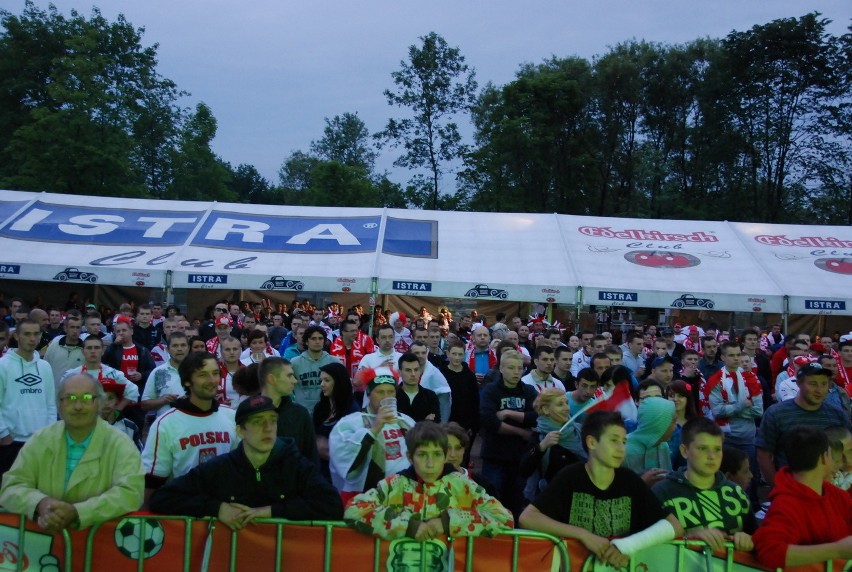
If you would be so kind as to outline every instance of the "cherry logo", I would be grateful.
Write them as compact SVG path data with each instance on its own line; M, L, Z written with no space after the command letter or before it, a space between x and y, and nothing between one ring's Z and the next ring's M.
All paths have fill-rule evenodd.
M343 293L344 292L350 292L351 290L351 288L347 286L345 286L341 289Z
M852 275L852 258L823 258L813 261L816 267L829 272L848 275Z
M762 310L763 309L759 306L754 306L753 308L753 312L761 312Z
M552 303L556 301L555 298L551 297L549 297L545 300L549 303Z
M642 266L654 268L684 268L696 266L700 264L700 260L696 257L690 254L656 250L644 250L642 251L633 251L629 252L624 255L625 259L629 262Z

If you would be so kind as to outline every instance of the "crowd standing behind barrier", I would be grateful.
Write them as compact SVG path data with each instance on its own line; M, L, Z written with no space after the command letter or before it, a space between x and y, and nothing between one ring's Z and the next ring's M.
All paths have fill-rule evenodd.
M658 397L649 397L649 399L659 399L668 397L668 385L672 380L687 376L698 380L699 384L698 398L707 404L707 398L701 396L713 396L714 387L722 387L721 405L725 405L730 400L725 395L725 391L734 393L734 399L740 399L745 393L749 408L758 401L761 406L759 411L755 408L755 413L758 418L763 411L762 404L767 403L772 404L776 396L773 391L779 379L786 375L785 379L799 379L797 383L800 391L792 396L791 400L803 407L805 411L817 412L809 416L804 414L800 416L805 422L823 429L838 425L848 429L850 425L850 401L848 391L852 391L852 385L848 382L852 374L852 341L843 338L837 348L831 346L832 340L821 339L818 343L810 343L810 336L796 335L793 344L779 345L785 341L781 333L774 328L764 334L756 345L754 340L757 336L756 332L746 331L743 336L743 346L730 342L722 343L722 362L717 370L710 369L714 362L709 360L716 358L712 353L712 340L725 342L717 327L702 332L697 330L697 326L690 326L684 334L683 328L666 329L661 332L661 339L666 343L656 348L657 339L653 336L642 336L643 348L638 354L629 344L637 339L634 335L621 347L612 345L613 337L609 335L590 336L584 331L580 337L563 334L556 323L554 329L540 316L531 318L528 324L521 323L517 325L513 322L511 331L504 322L506 318L498 316L497 322L490 327L477 320L478 316L463 316L459 322L453 322L448 312L443 308L439 319L433 321L424 308L416 319L410 320L398 311L387 316L382 313L377 314L375 322L381 335L384 321L389 322L386 327L392 333L386 344L380 334L376 340L379 347L374 354L358 355L349 355L354 343L358 342L359 347L367 346L360 338L370 339L364 331L366 324L355 323L358 329L354 340L348 334L344 340L335 329L339 324L341 308L334 305L324 310L307 307L306 310L314 310L310 313L299 310L294 311L292 316L282 313L280 307L278 314L270 307L260 303L251 309L237 304L222 304L228 311L227 316L223 315L209 321L193 324L176 308L169 308L165 313L161 305L142 305L137 308L134 316L131 305L123 305L119 312L110 323L104 326L102 318L94 308L85 308L86 316L76 308L69 308L66 313L65 323L74 326L81 322L86 325L85 331L78 337L73 326L66 332L63 328L62 313L52 309L47 312L37 309L24 313L25 308L21 302L15 308L13 300L13 312L3 317L0 335L1 342L10 322L19 327L10 341L12 346L18 347L9 352L4 342L2 350L5 355L0 362L0 381L8 388L8 374L4 374L4 364L12 362L14 358L24 358L22 363L29 362L36 364L47 363L48 367L42 371L41 365L36 369L38 380L29 377L31 384L48 383L47 375L54 366L63 369L63 364L74 365L87 361L85 353L80 351L79 362L74 362L79 358L71 358L78 352L77 347L84 348L83 340L87 337L96 337L106 340L114 332L114 341L106 351L112 356L113 370L122 374L127 381L136 384L140 391L144 390L151 368L148 363L152 354L150 350L154 350L164 364L171 363L179 368L181 364L172 362L172 356L168 355L169 341L163 337L167 330L163 324L166 318L170 319L169 331L178 332L184 337L198 335L209 336L206 349L210 349L210 343L223 339L213 335L216 330L217 320L228 321L231 331L227 332L225 337L238 340L252 352L244 358L248 363L259 362L275 353L288 351L297 346L303 353L299 358L309 364L320 358L338 359L346 365L349 371L358 372L366 367L351 358L357 357L359 362L364 362L365 358L378 356L377 361L384 366L391 366L391 371L400 367L399 356L410 348L414 340L422 340L423 346L430 349L421 360L419 355L416 362L422 367L428 363L443 378L434 362L445 363L441 356L446 356L446 348L456 340L467 344L463 368L477 374L473 377L483 394L482 403L490 403L485 396L492 388L501 387L523 389L523 392L513 393L510 399L501 399L493 412L489 405L481 414L482 420L496 412L496 425L489 421L489 426L495 434L510 435L521 438L520 443L530 442L537 443L542 437L535 429L536 412L532 411L532 403L537 392L547 388L552 383L555 387L557 383L571 395L575 390L573 384L575 380L571 370L566 364L570 363L582 366L588 365L592 374L583 373L584 376L592 375L594 379L600 380L607 369L619 367L623 358L633 376L631 380L625 382L635 388L641 378L646 376L661 386L662 394ZM227 382L235 371L231 368L226 368L219 345L214 343L216 356L223 360L214 368L221 371L204 375L210 380L203 380L182 376L181 383L188 392L187 401L196 408L200 408L198 413L212 409L235 407L247 399L252 390L243 392L235 385L228 387ZM509 504L517 514L526 503L535 498L535 487L526 487L529 492L525 500L514 496L519 491L517 486L505 486L509 482L522 485L522 480L518 480L514 473L508 478L504 473L512 462L517 467L526 445L511 449L510 457L500 461L507 468L496 471L493 466L481 476L487 480L497 480L492 485L497 484L498 498ZM771 481L777 466L784 463L783 450L770 448L777 445L781 438L777 434L771 438L775 441L767 441L762 435L762 429L756 438L757 449L746 441L733 443L745 451L751 464L764 470L767 480ZM364 458L376 460L376 469L382 469L392 465L386 461L405 459L406 453L404 449L390 450L386 443L381 453L385 458L379 461L375 450L371 454L369 440L382 432L381 424L377 427L373 421L371 427L367 424L369 430L363 438L362 452L354 451L355 456L337 469L343 479L351 479L349 474L355 467L354 463L364 463ZM427 543L417 548L409 546L388 551L389 562L401 564L409 558L417 558L421 568L427 567L424 561L427 557L434 559L443 554L440 559L457 559L457 553L454 542L450 542L443 551L435 547L430 548ZM183 444L184 441L193 447L200 447L194 461L187 458L186 471L199 463L216 456L217 452L214 448L208 453L204 453L207 449L203 446L205 442L216 444L218 431L212 433L199 430L191 435L181 436L176 434L174 439L168 439L169 442L175 441L179 447L185 450L189 447ZM297 401L301 401L310 406L320 400L319 395L324 395L325 391L320 385L320 371L314 372L312 368L308 368L296 381L296 390L292 394L297 397ZM839 453L833 454L837 449L834 444L827 449L825 462L826 470L835 470L846 476L852 470L849 455L852 450L852 438L846 433L838 438L840 443ZM147 527L136 521L127 521L123 527L120 522L115 531L115 539L125 531L128 538L134 538L140 534L143 545L156 544L158 535L166 533L155 531L164 529L162 524L155 520L151 527L153 537L147 537ZM830 389L823 394L818 390L811 390L809 382L801 380L809 379L803 368L819 369L826 363L826 369L829 373ZM710 399L711 407L703 406L702 411L725 430L730 426L729 418L735 412L717 406L714 408ZM73 450L71 437L67 437L69 445L69 454L67 458L57 457L57 462L65 461L66 483L69 475L73 475L76 465L85 454L87 443L83 441L82 452L71 455ZM72 529L81 524L76 520L70 521L57 517L52 526L44 526L50 519L46 514L40 514L39 524L48 531L66 529L70 524ZM138 408L135 402L124 403L126 410L120 414L129 418L135 415L140 427L147 428L144 412ZM215 525L209 525L210 530L202 557L203 564L210 567ZM687 351L698 353L701 357L695 372L681 364L680 360ZM586 406L598 406L612 396L612 386L607 387L600 384L599 394ZM295 338L286 332L286 327L293 324L294 319L302 321L306 327L302 334L302 339ZM243 519L242 526L232 528L239 529L254 521L259 521L275 514L268 511L255 512ZM384 414L396 418L396 409L386 409L383 401L381 408L377 406L366 410L372 413L372 418L376 419ZM510 342L509 354L494 351L508 331L513 333L510 339L517 339L517 343ZM353 495L364 490L378 481L373 476L366 479L362 477L353 481L358 483L359 490L346 491ZM779 354L784 353L791 358L795 357L798 342L806 348L800 357L807 360L807 364L798 362L803 360L792 359L788 364L784 359L778 359ZM677 562L690 559L695 551L683 549L680 545L667 544L664 546L676 546ZM280 347L276 349L270 345L269 328L280 328L281 331L276 330L276 340L281 340ZM152 453L158 445L166 446L165 442L149 435L148 454ZM328 539L332 534L330 530L334 529L336 534L343 534L338 530L339 524L324 526L327 549L330 554ZM332 357L316 344L321 344L327 349L331 343L339 342L335 357ZM465 552L471 559L464 559L463 564L468 567L472 566L473 542L469 541ZM334 434L332 430L329 441L331 467L335 467L334 442ZM23 530L20 525L13 544L20 548L22 542L25 541ZM28 324L35 324L39 326L34 335L26 337L22 336ZM365 384L359 385L356 374L355 392L356 402L360 402L359 390L372 389ZM775 380L767 380L763 377L768 368L771 373L773 367L779 371ZM662 473L654 473L650 475L642 475L647 484L662 477ZM594 555L600 560L606 560L623 564L628 561L614 560L607 557L601 552ZM254 345L248 347L255 339L265 343L267 347L254 351ZM401 442L400 438L413 423L412 422L391 437ZM662 447L671 433L666 432L665 437L654 443L648 443L656 447ZM485 461L494 464L494 460L486 450L493 450L493 446L483 450ZM285 544L276 543L274 550L280 554L286 554ZM446 410L451 412L452 392L449 391L445 394L447 398ZM535 537L535 534L520 531L512 534L525 538ZM631 569L644 563L631 557L629 565ZM100 371L95 378L104 383L115 384L115 379L101 379ZM236 562L234 546L227 559L232 565ZM9 402L0 395L0 414L5 404L8 411ZM26 440L33 430L28 426L20 434ZM711 545L715 548L722 548L718 538L712 538ZM537 470L527 481L532 485L539 477ZM663 550L656 550L650 558L662 558ZM284 525L277 521L274 525L280 536ZM237 436L230 436L229 441L232 448L238 441ZM529 362L528 375L521 380L524 367ZM374 554L372 560L376 567L382 558ZM329 560L321 564L321 569L331 569ZM646 552L638 549L645 545L639 544L633 554L643 554ZM14 460L14 449L0 450L4 453L12 452L11 460ZM170 402L156 403L171 410ZM640 416L638 420L641 428L641 413L644 409L641 402L639 408ZM671 423L674 427L677 414L673 411ZM846 450L844 439L851 441L849 451ZM470 441L476 440L476 433L469 432ZM76 416L76 408L72 411L63 411L67 414ZM11 436L16 428L13 424L7 434ZM507 356L506 362L501 365L500 356ZM70 552L64 556L66 563L71 559ZM234 520L226 518L224 522L230 526ZM738 429L738 439L742 440L743 431ZM182 536L186 539L192 538L189 531ZM729 567L733 561L729 553L727 560ZM737 350L737 364L734 363L734 350ZM666 369L667 364L671 364L671 376ZM388 477L394 473L396 469L382 475ZM87 368L88 374L93 374L91 367L80 365ZM843 412L839 418L834 415L834 411ZM548 352L546 348L555 348L558 352ZM337 412L329 412L329 418L335 417ZM353 313L356 320L359 316L356 308ZM516 363L520 364L516 373L513 369ZM752 498L755 504L760 501L756 496ZM703 368L710 376L705 376L701 373ZM75 537L82 533L73 532L70 536ZM410 540L406 541L410 545L419 544ZM40 358L42 354L49 361L45 362ZM642 365L642 355L645 355L645 366ZM126 397L126 392L120 392L119 403L122 395ZM213 499L214 503L225 502L219 499ZM623 350L623 356L618 355L618 349ZM665 355L653 355L656 350ZM517 540L515 542L515 556L517 556ZM558 548L555 553L551 545L551 554L559 553ZM59 322L56 321L54 314L59 314ZM444 529L437 537L447 534ZM193 521L190 519L186 521L194 527ZM702 558L709 558L705 550ZM73 565L80 565L78 557ZM90 557L89 551L86 551L86 560ZM154 469L149 462L148 471ZM649 468L647 464L642 466L642 470ZM98 360L94 359L88 360L93 364ZM754 383L749 384L748 379L754 379ZM773 413L772 408L768 408L767 413ZM503 455L508 454L507 450L503 448ZM386 365L382 358L390 360ZM444 379L447 390L451 389ZM736 337L732 331L727 335ZM571 353L571 357L564 356L565 353ZM744 355L738 354L741 347ZM657 401L648 402L648 407ZM67 348L59 352L58 347ZM527 390L533 391L530 395L526 394ZM364 403L368 402L368 396L364 398ZM575 375L580 376L581 371L577 371ZM394 569L389 563L387 569ZM280 562L281 558L276 557L276 562ZM467 450L467 455L471 456L471 451ZM232 541L236 540L237 536L232 536ZM184 562L188 561L184 552ZM81 397L77 402L84 403ZM628 427L632 430L633 426L628 423ZM747 561L749 558L739 554ZM557 359L556 353L563 359ZM769 359L768 355L772 356L771 364ZM9 419L7 413L3 419ZM193 445L193 439L199 442ZM667 453L671 454L671 450L667 448ZM476 542L488 542L484 539ZM832 401L825 401L827 396ZM473 454L474 460L479 455ZM139 558L140 563L146 558ZM437 334L433 340L432 333ZM317 337L316 341L309 336ZM446 447L443 454L446 458ZM369 464L364 464L363 467L369 467ZM257 472L258 480L261 472ZM565 426L571 425L570 420ZM777 342L773 348L772 342ZM209 354L202 359L208 359ZM465 416L459 413L459 418ZM39 511L33 511L37 516ZM160 392L154 396L161 396ZM386 419L381 423L388 423ZM668 463L668 456L664 459ZM709 567L709 560L705 562ZM454 421L451 415L449 420ZM296 529L287 528L288 531ZM377 540L376 547L380 545ZM254 468L259 471L259 466ZM547 535L536 537L543 538ZM735 543L740 548L744 547ZM28 318L34 321L28 322ZM392 383L396 380L392 377ZM661 415L658 411L655 415ZM4 440L8 438L0 436ZM0 440L0 446L4 442ZM152 472L150 476L157 474ZM501 493L501 487L505 487ZM295 526L287 524L287 527ZM744 389L738 386L743 385ZM826 414L830 411L831 415Z

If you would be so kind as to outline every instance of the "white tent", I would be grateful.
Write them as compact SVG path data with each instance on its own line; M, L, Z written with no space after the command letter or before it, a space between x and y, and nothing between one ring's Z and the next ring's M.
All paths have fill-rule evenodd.
M0 278L153 287L342 292L600 305L781 313L789 300L790 312L849 314L852 249L850 228L739 224L719 222L602 218L536 214L476 213L381 209L274 206L93 197L0 190Z
M599 305L779 313L783 310L783 292L756 261L727 222L663 220L561 216L560 223L563 234L567 239L583 293L583 303Z
M732 227L740 234L749 251L789 298L789 307L784 313L797 314L849 315L852 311L852 227L781 225L772 225L752 223L732 223Z

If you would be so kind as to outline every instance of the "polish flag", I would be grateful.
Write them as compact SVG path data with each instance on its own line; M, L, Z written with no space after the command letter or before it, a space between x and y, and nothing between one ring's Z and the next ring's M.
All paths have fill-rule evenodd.
M638 416L638 411L630 391L630 382L626 380L620 382L609 391L598 394L581 408L579 412L570 418L563 426L561 430L565 429L581 415L595 411L610 411L619 412L625 420L631 420L636 421Z

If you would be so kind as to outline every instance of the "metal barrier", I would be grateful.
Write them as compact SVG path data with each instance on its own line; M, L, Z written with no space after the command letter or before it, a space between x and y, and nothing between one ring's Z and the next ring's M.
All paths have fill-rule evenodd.
M64 555L63 570L67 572L78 570L92 572L95 562L101 561L98 569L104 569L103 558L98 558L98 534L106 524L114 524L116 539L121 528L118 524L125 519L136 528L140 538L147 538L146 531L150 528L159 528L162 537L165 528L155 521L177 521L183 523L181 569L185 572L192 570L209 571L215 541L218 554L216 569L226 568L232 572L237 570L241 536L239 532L221 530L215 535L219 522L211 518L200 519L178 516L132 514L108 523L97 524L87 531L56 534L54 538L62 538L62 550L51 550L51 554ZM278 519L258 519L256 523L274 527L274 535L263 534L248 541L250 547L258 547L257 538L262 538L264 544L262 554L270 558L274 552L274 571L279 572L290 562L283 562L285 544L288 540L285 526L292 525L291 537L298 547L299 538L310 540L304 543L315 556L310 572L315 568L331 572L334 557L333 544L335 531L347 530L341 541L351 543L351 535L358 535L342 522L336 521L297 522ZM525 530L510 530L499 534L496 538L511 539L511 547L505 542L501 543L499 553L506 555L508 565L512 572L527 572L529 565L524 569L520 564L521 543L527 538L546 542L528 544L525 557L528 564L531 555L536 558L541 554L548 554L547 559L556 558L560 572L571 572L571 555L575 557L574 568L585 568L589 561L589 555L576 543L569 545L562 539L548 534ZM729 571L754 564L744 563L742 555L735 561L733 543L725 543L725 556L716 556L701 540L677 540L639 554L648 562L664 557L673 570L708 571L723 569ZM17 555L5 545L1 556L7 570L14 554L14 570L22 572L28 568L33 569L35 563L27 561L25 549L27 522L23 516L14 516L14 522L4 524L10 545L17 529ZM485 538L459 537L448 542L448 557L452 562L456 562L456 550L463 550L459 571L472 572L476 566L474 548L478 543L489 542ZM383 572L383 559L390 563L390 554L380 538L373 538L372 551L360 544L361 563L367 562L364 555L372 553L372 572ZM158 564L145 561L150 556L138 548L133 558L137 572ZM172 547L161 555L173 554L175 562L168 569L176 571L181 535L172 535ZM428 571L427 542L419 542L419 567L422 572ZM647 565L639 563L644 559L635 557L630 560L628 572L637 572L648 569ZM831 572L846 569L829 561L819 566L821 571ZM417 563L418 553L415 544L412 540L413 554ZM200 543L204 542L200 565L198 561ZM57 569L59 559L55 557L50 569ZM206 523L206 539L204 528L200 529L195 523ZM124 557L113 553L111 559ZM336 570L342 569L338 559ZM310 529L322 529L315 534ZM292 555L293 544L288 549ZM321 568L316 568L321 559Z
M257 519L255 523L275 526L275 572L281 572L282 548L284 540L284 526L289 525L305 525L324 528L323 555L323 572L330 572L333 554L332 547L332 539L335 528L350 530L345 523L338 521L289 521L281 519ZM218 520L211 518L198 519L189 517L153 515L131 515L134 519L138 518L142 523L141 534L144 538L147 520L175 520L184 522L184 543L182 571L190 572L192 542L191 541L192 524L199 521L208 522L208 531L201 567L201 572L207 572L209 565L209 558L213 545L213 533L218 524ZM545 540L551 543L559 558L561 572L570 572L570 557L563 539L545 533L523 530L509 530L498 535L505 537L512 537L512 555L511 568L512 572L519 572L518 561L521 541L525 538ZM91 572L95 556L94 548L96 535L104 523L92 526L86 538L83 571ZM474 555L475 537L460 537L449 541L451 546L461 542L465 543L464 572L472 572L474 568ZM239 541L239 533L231 530L230 539L228 571L233 572L237 571L237 557ZM381 547L382 539L375 537L373 541L373 572L382 572L381 563L382 551ZM137 560L137 572L143 572L145 568L145 554L140 551ZM428 572L426 557L421 559L420 572ZM427 542L420 542L422 553ZM455 554L451 550L450 558Z

